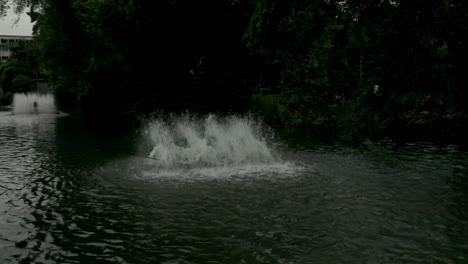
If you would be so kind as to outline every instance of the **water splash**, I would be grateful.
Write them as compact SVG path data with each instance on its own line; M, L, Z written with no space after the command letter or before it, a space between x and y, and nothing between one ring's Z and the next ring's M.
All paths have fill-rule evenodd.
M158 113L142 119L142 124L137 132L139 140L137 152L148 159L131 158L119 160L105 167L103 171L109 171L111 176L122 175L147 181L168 181L172 183L189 182L204 180L240 181L249 180L273 180L293 177L303 170L308 168L294 161L283 160L284 150L280 141L273 129L264 124L260 119L251 114L243 115L220 115L210 114L201 116L188 113L182 115Z
M57 112L55 105L55 100L53 94L45 93L15 93L13 100L13 105L12 114L34 114L36 113L41 114L49 114ZM37 108L34 107L34 102L38 103L37 104Z
M260 123L251 117L230 116L222 117L212 114L201 117L188 115L166 118L158 117L149 121L143 131L143 135L147 143L152 147L148 155L157 161L159 167L169 169L203 167L215 167L260 164L269 164L280 161L273 148L267 142L268 137Z

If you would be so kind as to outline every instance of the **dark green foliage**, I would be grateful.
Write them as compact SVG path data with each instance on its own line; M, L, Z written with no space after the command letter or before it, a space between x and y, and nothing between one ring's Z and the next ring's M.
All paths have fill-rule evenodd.
M244 16L237 16L242 12L228 1L209 1L197 2L180 0L167 2L129 1L51 1L43 1L42 12L29 12L35 16L37 33L35 39L42 46L39 54L49 82L60 94L73 94L85 109L95 112L149 112L159 108L174 109L183 109L194 108L202 110L225 108L233 109L246 102L248 95L247 91L240 88L243 58L247 54L241 44Z
M448 135L460 135L465 130L468 97L465 87L468 76L465 71L468 66L468 4L461 0L399 1L247 0L193 1L185 0L165 1L17 0L17 8L31 6L30 15L36 22L35 40L42 72L61 97L77 102L94 113L135 115L161 109L176 111L188 109L199 111L243 110L250 102L274 125L297 129L307 128L337 135L346 141L359 141L364 138L403 134L418 138L431 137L420 131L433 131L433 136ZM249 97L259 88L270 88L275 95Z
M368 137L380 137L386 135L407 134L414 138L427 138L427 133L419 133L425 130L433 132L432 138L440 138L442 133L461 136L462 130L456 129L466 122L466 104L467 96L463 86L467 81L462 69L466 69L467 4L460 1L435 0L431 1L278 1L251 0L250 5L254 9L250 25L244 36L246 46L263 58L264 63L271 65L279 75L267 85L271 86L280 85L285 92L281 95L281 107L288 112L284 125L307 127L333 132L349 142Z
M36 50L35 43L31 41L20 41L13 44L10 48L12 55L7 61L3 62L0 68L0 84L5 91L16 92L27 92L35 89L37 81L41 76L38 65L39 63L36 54Z
M7 106L12 104L13 97L13 93L9 92L5 92L7 93L0 94L0 106Z

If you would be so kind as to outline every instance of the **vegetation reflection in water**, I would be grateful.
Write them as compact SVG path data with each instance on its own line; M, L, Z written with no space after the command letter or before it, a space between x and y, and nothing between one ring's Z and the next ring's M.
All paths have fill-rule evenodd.
M11 115L0 113L0 134L11 137L0 137L1 152L0 181L1 216L0 225L0 257L2 263L361 263L426 263L437 262L462 263L468 259L467 248L467 154L456 146L441 147L422 143L405 145L398 148L390 142L370 143L355 147L314 142L304 135L292 137L268 134L263 126L250 117L228 116L180 116L150 119L138 132L124 135L101 131L85 124L77 116L35 115ZM57 143L29 140L20 137L48 139ZM125 149L149 159L110 149ZM236 155L250 158L237 160Z

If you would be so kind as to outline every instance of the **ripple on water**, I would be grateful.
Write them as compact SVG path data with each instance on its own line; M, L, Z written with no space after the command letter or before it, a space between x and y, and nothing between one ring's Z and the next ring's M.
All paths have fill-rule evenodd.
M128 157L97 150L73 149L15 138L0 137L0 211L0 263L299 263L464 263L468 258L468 230L466 181L467 169L466 155L456 150L413 145L395 150L371 145L360 148L314 145L292 149L283 144L274 159L239 159L210 162L186 159L181 163L174 159L164 164L150 159ZM0 117L0 132L31 137L51 138L65 129L26 116L6 119ZM228 153L232 144L223 145L222 151L209 151L217 137L211 138L210 144L204 144L203 129L188 122L185 127L193 134L177 132L196 143L192 149L206 149L204 159L215 153ZM164 146L185 158L191 152L195 157L197 153L174 148L191 146L184 140L176 144L151 143L146 155L154 150L155 145ZM236 123L205 121L202 127L222 130ZM249 125L237 124L235 130L249 135ZM154 151L155 157L165 154L161 146ZM94 141L79 134L80 142ZM227 133L227 140L239 139L234 135ZM77 128L73 125L66 133L71 133ZM232 149L239 154L242 149ZM180 126L166 126L172 129Z

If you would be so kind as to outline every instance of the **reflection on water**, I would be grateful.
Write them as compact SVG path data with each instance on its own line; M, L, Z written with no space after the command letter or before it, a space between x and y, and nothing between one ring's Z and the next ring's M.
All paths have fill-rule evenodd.
M133 134L103 134L85 125L75 116L37 115L12 115L0 113L0 263L299 263L466 263L468 259L468 155L455 146L437 147L430 144L405 145L397 150L388 144L370 144L355 148L284 137L280 148L273 148L269 141L263 141L277 156L274 161L198 166L188 166L171 170L161 165L160 161L147 158L157 144L147 148L140 147L141 140ZM198 130L197 135L205 131L202 127L194 125ZM187 153L175 148L176 153Z

